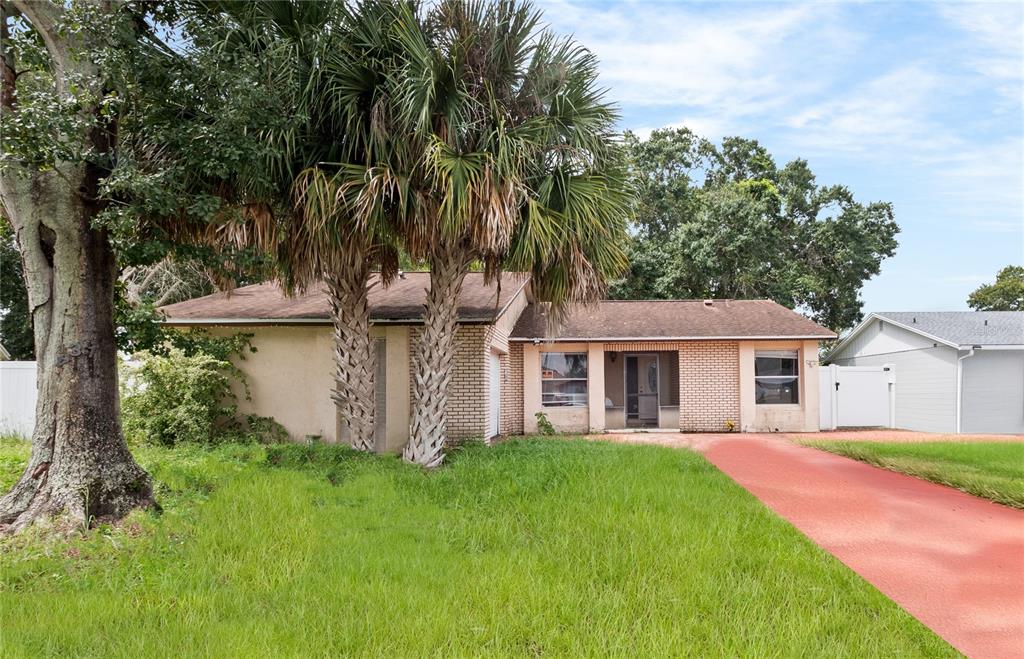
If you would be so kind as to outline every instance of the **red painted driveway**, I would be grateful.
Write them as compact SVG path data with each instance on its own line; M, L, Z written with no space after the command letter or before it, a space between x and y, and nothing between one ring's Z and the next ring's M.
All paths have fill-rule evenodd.
M694 448L760 500L962 652L971 657L1024 657L1024 511L1012 509L955 490L818 450L799 446L772 435L666 435L618 435L610 439Z

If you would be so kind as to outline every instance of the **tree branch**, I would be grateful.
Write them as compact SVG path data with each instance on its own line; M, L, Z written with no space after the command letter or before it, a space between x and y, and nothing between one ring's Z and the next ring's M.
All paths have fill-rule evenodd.
M57 70L56 78L59 91L64 92L64 73L71 68L70 54L67 45L69 37L57 34L65 12L64 8L49 0L10 0L11 5L26 18L43 40Z

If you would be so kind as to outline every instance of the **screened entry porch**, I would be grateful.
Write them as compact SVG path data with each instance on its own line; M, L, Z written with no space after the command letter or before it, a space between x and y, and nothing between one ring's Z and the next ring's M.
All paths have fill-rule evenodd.
M566 352L562 353L547 352L542 354L542 376L543 382L542 401L544 408L585 408L589 405L604 403L604 430L638 429L679 429L679 358L677 350L628 352L617 351ZM597 383L603 384L603 392L597 390ZM599 358L603 364L589 364Z
M642 428L679 428L679 364L678 351L630 352L608 351L604 352L605 408L605 423L608 430Z

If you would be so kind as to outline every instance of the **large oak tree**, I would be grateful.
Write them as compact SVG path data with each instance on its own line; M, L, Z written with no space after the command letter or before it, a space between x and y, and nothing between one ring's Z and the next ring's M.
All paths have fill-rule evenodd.
M238 192L265 188L254 165L267 146L256 135L285 121L273 105L277 96L253 84L259 61L222 53L198 32L205 9L192 3L3 1L2 156L0 163L0 200L14 230L22 264L38 369L38 399L32 452L26 472L0 502L0 524L15 531L41 517L62 514L79 524L121 515L152 502L151 480L129 453L120 426L116 363L115 288L121 265L149 267L173 254L201 258L221 280L230 280L252 257L243 246L273 243L273 215L262 200L249 201ZM187 248L182 238L203 238Z
M120 22L108 5L70 7L42 0L2 2L3 69L0 98L3 114L3 159L0 165L0 202L16 233L28 295L38 369L38 398L31 456L23 476L0 501L0 524L15 530L41 517L63 513L78 524L95 518L120 517L132 508L153 502L149 475L132 459L120 428L112 300L116 269L109 231L95 224L105 205L100 190L116 148L118 124L107 103L112 92L99 54L104 51L92 26L114 28L112 39L131 37L133 25Z
M859 293L865 281L879 273L881 261L895 253L897 228L891 204L884 202L861 203L845 185L820 186L806 160L794 160L779 168L771 154L755 140L731 137L717 146L685 129L655 131L646 141L627 134L633 178L639 198L630 251L630 273L611 288L613 298L768 298L804 312L823 325L839 330L853 326L862 316Z

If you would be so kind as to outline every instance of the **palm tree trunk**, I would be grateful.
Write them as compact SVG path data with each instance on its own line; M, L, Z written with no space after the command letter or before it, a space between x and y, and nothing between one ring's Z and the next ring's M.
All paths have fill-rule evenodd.
M353 246L346 252L346 262L335 275L328 277L327 283L330 296L335 347L336 389L332 395L340 415L343 429L347 434L346 440L357 450L374 451L376 353L369 335L370 320L368 298L371 269L366 250Z
M56 171L21 177L14 175L0 177L0 200L17 233L28 291L38 368L36 420L29 463L21 478L0 501L0 527L14 532L44 517L62 515L76 526L87 526L95 520L119 518L134 508L153 504L151 478L132 458L121 430L113 315L114 255L106 231L91 226L98 209L88 199L98 180L88 166L69 166Z
M429 290L427 296L423 330L415 348L410 440L403 452L404 460L429 468L438 466L444 459L444 449L447 442L447 407L454 356L454 348L459 294L472 259L468 249L461 245L442 245L435 249L430 260L431 273Z

